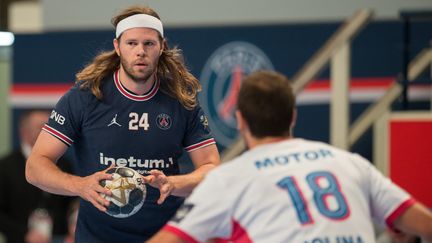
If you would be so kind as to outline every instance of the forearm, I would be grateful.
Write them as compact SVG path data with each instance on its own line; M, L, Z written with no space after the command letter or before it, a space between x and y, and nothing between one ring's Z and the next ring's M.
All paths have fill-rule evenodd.
M169 176L168 179L173 183L174 187L174 188L171 194L177 196L185 197L189 195L198 184L202 181L205 176L211 169L215 168L216 165L209 163L210 164L205 164L201 166L192 172L188 174L172 176Z
M145 182L153 187L158 188L160 192L160 196L158 200L158 204L162 204L166 198L170 195L185 197L190 195L193 190L204 178L207 173L221 163L220 160L216 145L213 144L206 147L194 151L189 154L192 161L196 169L192 172L184 175L166 176L162 171L156 170L151 170L149 176L143 177Z
M394 224L396 227L404 232L420 236L426 240L426 242L432 242L432 212L427 208L423 204L417 203L412 206L406 210L406 212L402 214L399 218L395 220Z
M71 196L77 196L75 188L76 181L79 180L79 177L66 173L59 169L55 163L46 157L40 156L31 155L28 160L26 164L26 178L28 182L40 188L45 191L56 194Z

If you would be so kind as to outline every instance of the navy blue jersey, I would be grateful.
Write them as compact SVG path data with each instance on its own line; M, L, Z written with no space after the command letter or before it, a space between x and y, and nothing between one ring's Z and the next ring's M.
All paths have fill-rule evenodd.
M125 166L136 170L143 175L153 169L161 170L167 175L175 175L179 173L179 166L177 161L184 151L192 151L215 143L208 126L207 119L199 106L191 110L185 109L178 100L167 95L159 89L160 81L156 81L150 91L143 95L135 95L124 88L119 80L117 71L112 77L105 79L102 85L103 98L99 101L88 89L80 89L79 84L75 85L60 99L52 113L48 123L43 129L69 146L74 145L77 161L77 171L79 176L86 176L105 169L114 162L117 166ZM182 198L171 196L160 206L156 202L159 197L159 190L147 185L147 194L144 205L137 213L125 218L114 218L100 211L87 201L81 199L76 235L77 242L142 242L152 235L168 221L182 202Z

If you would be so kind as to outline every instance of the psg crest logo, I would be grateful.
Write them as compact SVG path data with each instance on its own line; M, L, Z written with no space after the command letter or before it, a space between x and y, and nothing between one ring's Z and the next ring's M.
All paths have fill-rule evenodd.
M166 130L170 128L172 124L172 121L169 115L165 114L161 113L163 114L159 114L156 119L156 123L159 128L163 130Z
M274 70L273 65L265 54L258 47L246 42L230 42L218 48L210 57L207 61L202 71L200 78L203 88L202 96L200 97L203 108L206 112L214 134L217 141L225 147L231 144L237 135L235 114L237 96L243 76L247 75L258 70Z

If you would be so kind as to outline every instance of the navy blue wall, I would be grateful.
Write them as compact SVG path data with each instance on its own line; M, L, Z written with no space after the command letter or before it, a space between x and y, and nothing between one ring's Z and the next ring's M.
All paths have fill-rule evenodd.
M325 41L333 34L340 24L335 22L326 24L301 24L247 27L224 27L186 28L166 29L166 35L171 45L177 45L183 50L192 72L198 75L207 59L216 48L230 41L247 41L261 48L273 62L275 68L291 77ZM14 46L14 60L13 79L14 83L29 82L69 82L74 80L74 74L97 53L102 50L112 49L113 31L79 31L75 32L58 32L54 33L17 35ZM359 77L394 76L400 72L402 65L403 29L402 23L398 21L390 21L386 22L375 22L368 25L353 41L352 76ZM429 45L432 38L432 22L420 22L413 25L411 32L411 49L412 56L422 48ZM326 78L327 74L323 73L322 77Z

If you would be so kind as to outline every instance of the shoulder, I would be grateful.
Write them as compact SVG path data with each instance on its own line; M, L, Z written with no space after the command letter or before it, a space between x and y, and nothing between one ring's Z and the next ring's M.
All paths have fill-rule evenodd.
M343 149L341 149L327 143L319 141L315 141L302 139L299 139L299 142L306 148L310 147L311 148L318 148L325 149L329 151L336 156L340 157L344 157L355 160L362 156Z
M250 163L250 158L245 155L241 155L233 159L225 162L215 168L209 172L209 178L218 178L222 184L229 182L229 184L226 184L226 187L230 187L231 184L238 180L246 181L249 176L253 174L253 167L246 166L249 161Z
M160 100L164 103L174 105L178 107L182 110L188 111L187 110L176 97L174 97L167 92L160 86L158 90L158 94L159 100Z
M157 102L170 109L177 111L175 112L184 118L184 119L188 120L192 120L200 116L203 111L203 110L199 103L198 103L192 108L186 108L177 98L172 96L164 91L160 89L159 88Z
M172 91L170 91L171 87L163 83L171 83L176 82L165 78L160 78L160 85L158 89L158 93L160 93L163 98L170 102L175 103L184 111L188 113L192 113L198 109L200 108L199 102L197 94L192 97L192 95L193 94L189 94L183 93L182 97L186 99L191 101L195 101L196 105L191 108L188 108L182 103L181 98ZM185 96L191 96L191 97L186 98Z
M82 83L80 82L76 82L61 98L61 100L67 100L71 99L76 100L80 100L86 97L91 93L89 89L87 88L82 88L81 85Z
M98 100L97 99L93 94L90 89L90 88L82 86L82 82L77 82L60 98L59 102L62 103L69 103L72 107L72 105L76 107L88 105L87 104L94 100Z
M368 160L359 154L335 147L329 144L323 142L311 141L303 140L303 141L306 145L307 146L315 147L320 147L327 150L331 152L333 156L337 158L337 161L341 161L341 164L348 166L354 166L357 170L358 171L366 171L373 167L372 163Z

